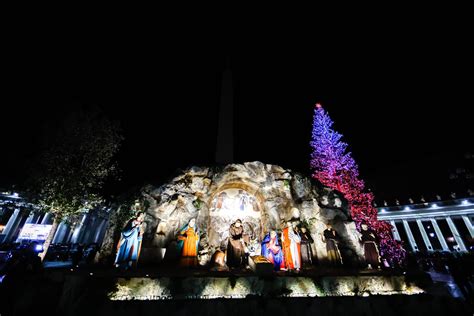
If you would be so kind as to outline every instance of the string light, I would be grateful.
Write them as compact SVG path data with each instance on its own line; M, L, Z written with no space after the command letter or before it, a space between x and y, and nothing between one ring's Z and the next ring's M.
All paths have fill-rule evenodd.
M313 177L327 187L337 190L342 193L349 202L351 215L357 226L359 228L362 222L366 223L375 231L379 238L381 256L385 259L398 263L404 260L405 254L400 242L393 239L391 223L377 220L377 210L373 204L374 196L372 192L366 192L364 182L359 179L359 174L358 167L351 155L347 150L348 144L342 141L342 135L332 129L333 122L320 104L316 104L314 111L312 137L310 144L313 149L310 164L313 171ZM395 201L399 206L399 200Z

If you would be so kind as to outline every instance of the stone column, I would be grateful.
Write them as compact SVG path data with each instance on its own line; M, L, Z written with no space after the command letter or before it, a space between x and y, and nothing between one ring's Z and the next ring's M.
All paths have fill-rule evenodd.
M401 241L401 237L400 236L394 220L392 220L393 221L390 221L391 226L392 224L392 230L394 239L398 241Z
M468 216L462 216L463 220L465 224L468 229L472 239L473 237L474 239L474 229Z
M415 240L408 223L406 220L402 220L403 224L407 234L409 241L410 244L412 248L412 250L416 252L419 251L418 247Z
M12 232L16 230L19 222L21 220L20 213L20 209L16 208L10 217L3 231L4 238L3 238L2 242L9 242L11 238Z
M79 225L77 225L75 229L71 239L71 243L76 243L80 242L80 238L81 232L87 218L87 214L84 214Z
M65 240L63 240L63 243L72 243L72 237L74 233L75 229L76 225L77 226L77 222L76 224L71 224L68 228L67 235L66 233Z
M450 251L443 234L436 221L436 219L431 218L431 221L438 239L439 240L442 247L443 251Z
M92 235L94 234L97 225L96 216L90 217L92 216L89 216L87 222L85 222L82 235L81 242L85 244L89 244L90 243L92 239Z
M35 212L31 212L29 215L29 216L26 221L25 224L36 224L36 222L38 218L40 215L39 213Z
M416 220L416 221L420 231L425 244L428 251L433 251L433 248L428 236L423 225L421 220L419 219Z
M446 217L446 220L450 229L452 233L454 238L459 246L460 250L464 252L467 251L467 250L463 241L455 225L450 217Z
M53 239L52 243L61 243L64 238L67 229L67 225L65 222L61 222L58 227L55 235Z
M52 224L52 214L50 213L46 213L43 218L41 222L42 225Z
M106 221L107 223L106 219L101 219L101 221L97 228L95 232L95 235L93 241L95 243L101 243L103 238L103 233L105 229Z

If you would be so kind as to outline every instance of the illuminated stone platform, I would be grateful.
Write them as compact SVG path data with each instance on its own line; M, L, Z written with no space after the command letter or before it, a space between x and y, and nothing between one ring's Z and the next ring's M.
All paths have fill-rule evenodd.
M342 275L345 271L325 270L319 269L302 276L282 274L265 277L260 277L252 273L234 272L211 273L203 271L180 271L176 269L174 273L153 269L145 269L123 272L97 269L87 270L51 269L40 275L26 276L9 288L0 287L0 312L4 315L36 315L40 309L51 315L128 315L247 315L326 315L330 316L343 315L418 315L473 315L467 303L443 293L431 291L433 284L428 275L422 273L402 274L392 274L388 271L360 271L356 273Z
M417 284L407 281L405 275L390 276L373 275L359 276L324 276L318 277L296 276L283 276L267 277L251 276L229 277L186 277L182 278L162 277L152 278L146 277L116 278L116 288L109 292L108 296L110 300L158 300L181 299L205 299L262 297L274 298L297 297L357 296L407 294L420 294L424 292Z

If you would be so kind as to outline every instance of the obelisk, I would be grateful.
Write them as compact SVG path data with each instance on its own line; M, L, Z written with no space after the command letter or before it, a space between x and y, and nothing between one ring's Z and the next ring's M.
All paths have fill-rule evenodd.
M233 90L232 73L230 67L230 58L228 57L226 61L226 66L223 72L220 101L218 125L216 149L216 155L215 157L216 163L223 165L235 162L234 161L234 119L233 96Z

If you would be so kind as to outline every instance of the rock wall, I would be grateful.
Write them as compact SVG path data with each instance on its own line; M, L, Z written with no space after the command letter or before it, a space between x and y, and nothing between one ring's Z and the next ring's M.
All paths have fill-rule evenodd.
M307 227L314 239L313 252L320 263L326 260L326 248L321 237L327 223L332 224L343 240L340 249L345 262L354 265L358 264L363 254L362 249L358 241L358 232L350 218L347 203L339 193L324 187L302 175L276 165L265 164L257 161L240 164L231 164L221 168L191 167L183 171L169 182L159 187L147 186L142 189L142 197L147 201L145 233L142 246L141 261L151 263L176 256L176 233L194 217L201 237L199 248L199 262L203 265L207 264L215 250L225 248L230 224L237 219L230 216L214 216L216 200L221 192L234 189L246 192L254 200L254 210L258 211L259 223L242 217L247 233L251 233L257 246L265 234L272 230L281 231L282 221L297 220Z
M250 296L267 297L315 297L338 296L398 295L403 294L408 295L421 294L425 291L415 284L407 281L404 275L372 275L364 276L287 277L265 278L254 276L227 278L223 277L204 277L172 278L168 277L154 278L117 278L115 288L107 294L110 300L150 300L177 299L205 299L228 298L245 298Z

